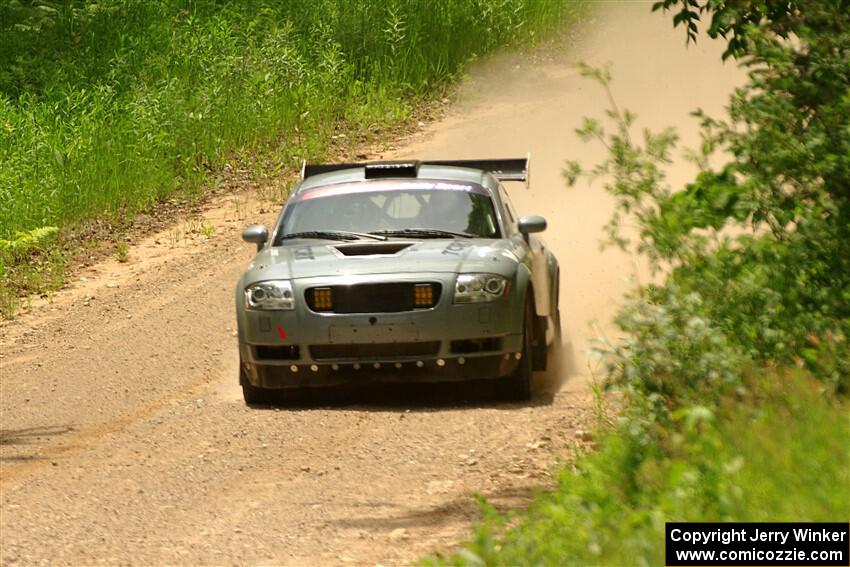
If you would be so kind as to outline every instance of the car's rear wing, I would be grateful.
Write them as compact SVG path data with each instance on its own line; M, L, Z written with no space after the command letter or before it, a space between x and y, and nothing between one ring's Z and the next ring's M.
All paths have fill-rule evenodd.
M530 155L523 158L456 160L420 160L398 161L385 161L331 164L308 164L304 162L302 169L302 179L324 173L355 168L365 168L365 178L410 177L417 177L420 165L431 165L461 167L488 171L501 181L519 181L528 183Z

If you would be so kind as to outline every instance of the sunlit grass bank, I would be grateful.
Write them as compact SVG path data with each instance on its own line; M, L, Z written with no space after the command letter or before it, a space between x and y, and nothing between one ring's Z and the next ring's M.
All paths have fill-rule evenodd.
M503 45L532 41L541 33L557 28L577 12L576 2L523 0L400 0L393 2L350 2L346 0L251 0L223 3L206 0L115 0L102 2L35 3L33 8L13 2L0 6L0 204L0 238L8 239L17 232L87 218L98 213L143 207L176 190L197 187L207 171L232 156L268 145L283 165L304 157L321 157L334 128L343 121L355 127L393 124L409 115L418 97L426 96L455 75L467 60Z
M574 467L561 469L554 492L539 496L528 511L503 516L489 509L473 540L453 556L425 561L430 565L664 565L664 524L669 521L707 522L712 521L768 522L789 521L842 521L850 516L850 410L846 398L837 399L821 391L823 384L800 373L760 375L744 398L730 394L715 410L695 405L679 411L675 423L666 426L632 413L620 426L603 430L597 451L579 458Z
M211 0L107 0L96 3L74 0L67 2L0 2L0 316L13 316L21 293L43 292L61 286L65 256L48 244L68 226L84 224L92 218L125 219L171 194L196 195L209 185L210 175L227 162L250 164L272 175L296 169L302 159L323 159L328 154L333 134L377 135L410 119L416 109L441 96L467 62L498 47L534 43L543 35L564 28L578 17L585 3L574 0L395 0L391 2L352 2L348 0L248 0L222 3Z

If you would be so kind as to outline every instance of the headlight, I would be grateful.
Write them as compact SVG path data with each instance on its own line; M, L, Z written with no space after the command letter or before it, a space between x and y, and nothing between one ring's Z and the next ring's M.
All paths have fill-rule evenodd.
M272 280L255 283L245 288L245 306L250 309L267 310L294 310L294 299L291 282L284 280Z
M455 290L454 299L454 303L471 303L492 301L505 295L508 290L508 280L502 276L491 274L460 274L457 279Z

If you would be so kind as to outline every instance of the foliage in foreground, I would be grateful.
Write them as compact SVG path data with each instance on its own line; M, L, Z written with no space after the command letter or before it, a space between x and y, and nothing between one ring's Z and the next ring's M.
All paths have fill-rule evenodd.
M602 437L599 452L579 458L575 471L562 470L556 492L539 496L527 513L502 517L490 509L474 540L453 556L431 561L438 564L473 565L575 564L580 565L662 564L665 521L841 521L850 516L850 166L850 4L847 0L767 1L662 0L655 7L678 10L674 20L695 40L702 18L710 17L709 36L727 38L727 53L749 67L749 82L731 96L727 121L696 113L703 123L702 147L689 154L701 171L684 189L667 186L664 173L677 139L675 131L647 132L638 140L631 132L636 116L613 105L607 116L610 124L588 118L579 135L606 144L610 157L588 172L573 162L564 171L570 183L583 174L605 177L618 206L608 229L610 242L643 255L665 279L637 290L616 320L627 338L600 347L610 385L624 391L628 403L619 426ZM584 67L583 72L610 90L609 70ZM627 221L638 229L634 243L619 228ZM712 168L714 153L730 158L721 169Z
M823 395L823 384L798 371L751 376L749 392L743 397L725 396L716 408L694 407L678 412L673 422L663 426L647 417L625 420L601 439L599 451L580 457L574 469L562 469L555 492L539 495L530 509L517 517L511 514L504 516L485 506L484 519L471 542L453 556L426 560L425 565L664 565L664 522L672 521L838 521L850 516L850 427L848 402Z

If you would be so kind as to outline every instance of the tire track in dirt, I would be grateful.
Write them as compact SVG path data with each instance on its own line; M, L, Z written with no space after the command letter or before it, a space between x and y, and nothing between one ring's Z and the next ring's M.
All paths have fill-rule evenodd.
M573 62L614 63L617 101L641 115L641 126L682 125L684 142L696 142L695 125L686 115L698 105L716 113L741 73L720 64L720 47L704 43L686 51L667 18L649 13L649 3L604 3L566 50L546 50L494 58L472 70L449 117L397 151L379 157L478 157L532 154L532 188L511 190L520 213L546 215L551 227L544 235L562 263L562 312L574 366L545 376L546 388L528 405L498 403L477 387L454 386L370 389L304 406L261 410L244 407L237 387L232 286L253 252L237 238L244 223L274 221L258 202L235 194L218 201L205 215L216 231L208 238L177 226L134 246L129 265L105 262L83 275L88 279L16 322L0 326L0 563L5 564L303 564L403 564L435 549L449 549L466 535L477 514L472 492L482 493L499 506L523 504L535 486L546 485L555 454L568 457L594 418L585 346L589 319L609 320L631 274L642 274L630 257L597 247L612 204L600 185L566 190L559 174L564 158L598 161L599 149L581 144L572 133L584 115L601 115L605 101L598 87L579 78ZM672 170L673 180L686 180L689 169Z

